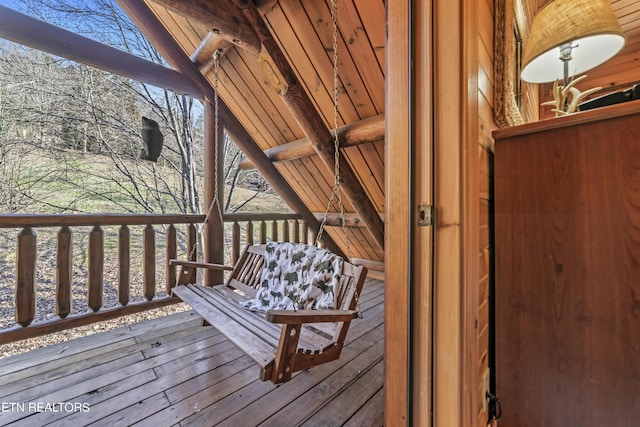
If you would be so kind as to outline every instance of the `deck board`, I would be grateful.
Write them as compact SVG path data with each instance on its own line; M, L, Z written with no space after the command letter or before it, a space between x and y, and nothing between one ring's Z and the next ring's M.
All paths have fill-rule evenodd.
M23 403L26 411L3 409L0 413L0 425L32 426L47 425L136 425L157 427L167 425L183 426L240 425L382 425L383 387L384 284L377 280L367 280L359 302L363 318L353 321L340 359L296 374L290 382L278 386L258 380L259 367L213 327L200 327L200 317L192 312L184 312L43 348L0 360L0 398L2 402ZM89 410L85 412L29 412L29 404L61 403L84 404Z

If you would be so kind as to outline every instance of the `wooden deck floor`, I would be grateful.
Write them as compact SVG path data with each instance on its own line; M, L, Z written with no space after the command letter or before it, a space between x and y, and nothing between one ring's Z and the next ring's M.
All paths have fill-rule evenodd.
M0 425L37 426L43 425L78 426L89 424L115 426L127 425L168 426L235 426L375 426L383 423L383 281L367 280L359 302L364 317L353 322L349 330L348 341L339 360L299 373L288 383L278 386L257 380L259 368L214 328L200 326L200 317L192 312L182 313L71 341L0 360Z

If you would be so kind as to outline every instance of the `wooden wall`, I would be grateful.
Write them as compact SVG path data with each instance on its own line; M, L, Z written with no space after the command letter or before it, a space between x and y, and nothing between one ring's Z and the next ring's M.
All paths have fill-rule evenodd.
M480 206L480 211L478 227L479 239L478 254L479 258L477 334L478 356L477 367L478 383L480 387L477 391L481 398L483 383L481 378L489 366L489 291L492 278L491 272L492 252L491 242L492 198L493 141L491 137L491 131L497 127L493 118L493 52L494 0L480 0L478 4L478 112L478 153L479 187L478 202ZM489 415L482 409L481 401L478 410L478 426L485 426Z
M490 365L490 360L493 356L490 345L491 333L490 323L492 308L490 296L493 285L493 259L494 255L493 238L493 164L494 142L491 136L492 131L498 127L494 119L493 106L494 92L494 18L495 2L504 0L479 0L477 4L477 33L478 63L477 70L478 92L478 121L477 144L478 178L479 182L477 200L479 211L477 227L478 233L478 258L477 298L478 303L477 312L477 359L478 409L478 426L486 425L488 415L482 408L483 376ZM525 122L538 120L538 95L537 86L524 84L521 113ZM533 14L537 10L529 0L525 0L522 5L526 23L531 21Z

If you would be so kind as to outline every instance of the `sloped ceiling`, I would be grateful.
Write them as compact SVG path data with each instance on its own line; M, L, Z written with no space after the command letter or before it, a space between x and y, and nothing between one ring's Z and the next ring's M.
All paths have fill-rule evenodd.
M218 79L218 94L263 151L305 138L305 133L256 58L256 52L210 31L212 24L181 12L171 3L190 3L147 0L147 4L188 56L192 57L211 84L215 84L215 68L209 58L212 51L220 47L223 53L219 64ZM383 120L384 106L385 9L383 0L340 0L338 4L338 106L338 127L353 124L378 116ZM333 30L330 1L318 0L255 2L269 31L277 43L327 130L334 128L333 77ZM277 168L312 212L324 213L334 184L333 172L315 155L275 163ZM384 140L379 139L340 150L355 173L363 190L379 215L384 215ZM383 250L369 231L361 225L349 228L346 237L340 227L329 227L326 231L347 254L356 258L383 260ZM343 195L345 211L357 217L357 211L349 199ZM198 57L198 48L204 52Z

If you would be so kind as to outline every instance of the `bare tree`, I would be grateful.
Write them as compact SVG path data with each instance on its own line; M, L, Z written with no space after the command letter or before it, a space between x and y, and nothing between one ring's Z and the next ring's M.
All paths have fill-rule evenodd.
M94 209L130 212L169 212L200 213L208 208L201 206L203 143L203 106L189 97L153 87L99 70L5 42L0 43L0 152L17 153L11 144L26 144L47 150L46 157L54 160L48 163L41 161L31 179L20 179L13 170L6 169L6 173L13 176L2 181L14 190L5 193L14 201L11 209L85 212ZM68 0L19 0L23 10L34 16L158 63L165 63L160 55L112 0L94 0L89 4ZM241 153L231 139L226 137L224 141L225 162L226 211L237 211L265 192L275 196L258 171L243 171L238 168ZM165 138L164 150L158 163L140 161L137 157L142 144L140 132L142 116L150 117L159 123ZM60 189L68 196L54 201L37 190L39 183L56 178L60 183ZM237 197L238 187L243 187L242 197ZM73 160L79 155L83 156L82 162ZM105 202L96 205L95 199Z
M35 84L16 93L14 106L9 112L0 92L0 110L2 121L20 129L23 134L22 140L50 150L71 150L88 154L107 156L112 160L112 168L88 168L93 175L92 185L85 188L91 196L113 201L118 210L131 211L201 213L199 189L202 166L202 106L188 97L160 89L38 52L13 47L3 42L3 59L0 71L9 81L1 87L16 87L19 82L30 80ZM96 0L91 8L71 1L39 1L23 0L23 8L38 17L95 38L159 63L163 60L117 6L108 0ZM165 148L158 164L136 160L141 145L140 128L143 114L159 122L165 137ZM69 186L87 184L73 175L65 184ZM131 202L113 196L115 188L129 197ZM0 132L6 133L12 131L4 125ZM68 169L70 162L58 163Z

